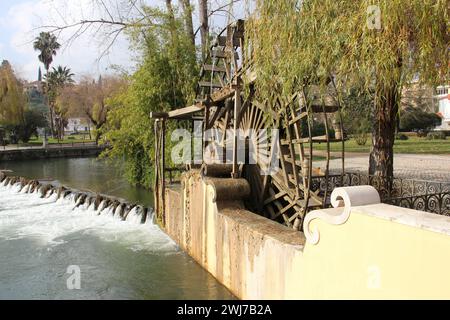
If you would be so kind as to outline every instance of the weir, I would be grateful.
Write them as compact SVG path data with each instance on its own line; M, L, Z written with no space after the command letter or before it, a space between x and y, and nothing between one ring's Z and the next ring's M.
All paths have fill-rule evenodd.
M82 191L62 186L57 186L37 180L30 180L22 177L10 176L11 172L0 171L0 186L6 186L16 187L18 192L39 194L41 198L47 198L55 196L55 200L62 199L66 199L70 201L74 204L74 208L81 207L95 211L100 215L106 214L115 217L124 221L131 221L139 224L143 224L149 221L153 220L153 210L138 204L130 203L126 200L106 195L95 193L88 191Z

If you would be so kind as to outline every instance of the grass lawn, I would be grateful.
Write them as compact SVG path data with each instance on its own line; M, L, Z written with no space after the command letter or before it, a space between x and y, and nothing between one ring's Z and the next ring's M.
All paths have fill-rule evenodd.
M68 136L64 137L64 140L58 140L51 137L48 137L48 144L56 144L60 143L64 144L79 143L83 143L83 142L87 143L91 142L95 142L95 140L90 140L88 135L87 137L86 135L86 139L81 135L75 135L71 136ZM35 146L38 145L42 145L43 141L42 137L38 138L33 137L33 138L26 144Z
M425 154L450 154L450 139L444 140L427 140L426 138L412 137L407 140L395 140L394 151L396 153ZM371 144L370 138L367 142L366 145L362 146L357 145L354 139L352 138L345 142L345 148L346 152L370 152ZM331 152L336 151L337 152L341 151L341 143L331 143ZM326 150L326 144L316 144L315 146L317 150Z

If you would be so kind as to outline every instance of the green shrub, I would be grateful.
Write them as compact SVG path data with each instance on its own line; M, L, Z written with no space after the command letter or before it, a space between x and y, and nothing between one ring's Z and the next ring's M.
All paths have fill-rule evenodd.
M417 133L417 137L427 137L428 133L428 131L426 130L419 130Z
M418 108L409 108L403 112L400 116L400 129L403 131L417 131L422 130L427 132L431 129L437 126L441 123L441 118L434 113L429 113L422 110Z
M446 140L446 134L443 132L431 132L427 134L426 138L429 140Z
M357 145L362 146L366 145L369 135L366 133L359 133L354 135L354 138L357 144Z
M410 138L405 134L399 134L396 136L396 140L407 140Z

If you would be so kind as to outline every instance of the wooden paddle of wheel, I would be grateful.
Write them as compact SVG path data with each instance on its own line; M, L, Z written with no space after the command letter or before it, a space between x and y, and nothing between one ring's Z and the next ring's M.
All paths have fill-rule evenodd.
M247 149L252 151L243 168L242 175L249 181L252 191L251 197L247 205L251 210L296 229L301 229L304 216L309 211L326 206L326 200L329 192L328 188L330 152L330 142L343 140L331 138L329 127L330 118L329 114L337 112L340 108L326 99L320 99L320 104L313 96L309 100L306 92L297 93L286 99L278 98L276 106L269 108L256 101L245 104L240 117L240 128L245 136L249 141ZM326 144L327 152L321 168L314 167L314 147L317 142ZM318 137L313 137L314 125L313 119L322 115L322 122L325 127L326 135ZM318 185L326 188L317 188L313 190L312 181L320 179ZM279 165L279 170L268 170L269 166L275 167ZM278 129L278 136L271 133L272 129Z

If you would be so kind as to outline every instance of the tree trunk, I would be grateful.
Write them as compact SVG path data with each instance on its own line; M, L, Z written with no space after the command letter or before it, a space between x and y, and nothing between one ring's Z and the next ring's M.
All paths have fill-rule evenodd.
M89 139L92 140L91 128L90 123L90 119L88 122Z
M184 16L186 32L188 37L189 37L194 47L195 47L195 38L193 25L192 12L192 7L190 1L191 0L181 0Z
M165 3L166 1L166 6L168 13L170 22L173 23L174 21L174 12L172 4L172 0L166 0Z
M203 60L205 59L208 51L207 45L208 46L209 31L208 18L208 7L207 0L199 0L199 10L200 30L201 36L202 52L202 56Z
M178 41L177 32L177 28L175 18L174 10L172 4L172 0L166 0L166 8L168 12L168 17L170 26L170 29L172 44L176 52L177 52Z
M102 127L102 124L98 124L96 125L95 138L95 142L97 146L98 146L100 138L101 138L100 128Z
M50 104L49 102L50 119L50 123L51 135L54 139L55 138L55 134L54 117L53 108Z
M54 127L53 112L53 108L51 105L50 100L48 94L48 89L49 91L48 84L49 66L47 67L46 65L46 80L47 78L46 90L45 94L47 105L49 109L50 115L50 125L51 135L54 139Z
M369 168L369 174L389 178L393 178L393 150L395 138L396 125L398 112L398 108L400 100L400 96L397 83L395 83L390 85L377 88L374 104L375 111L373 123L372 138L372 150L370 155Z

